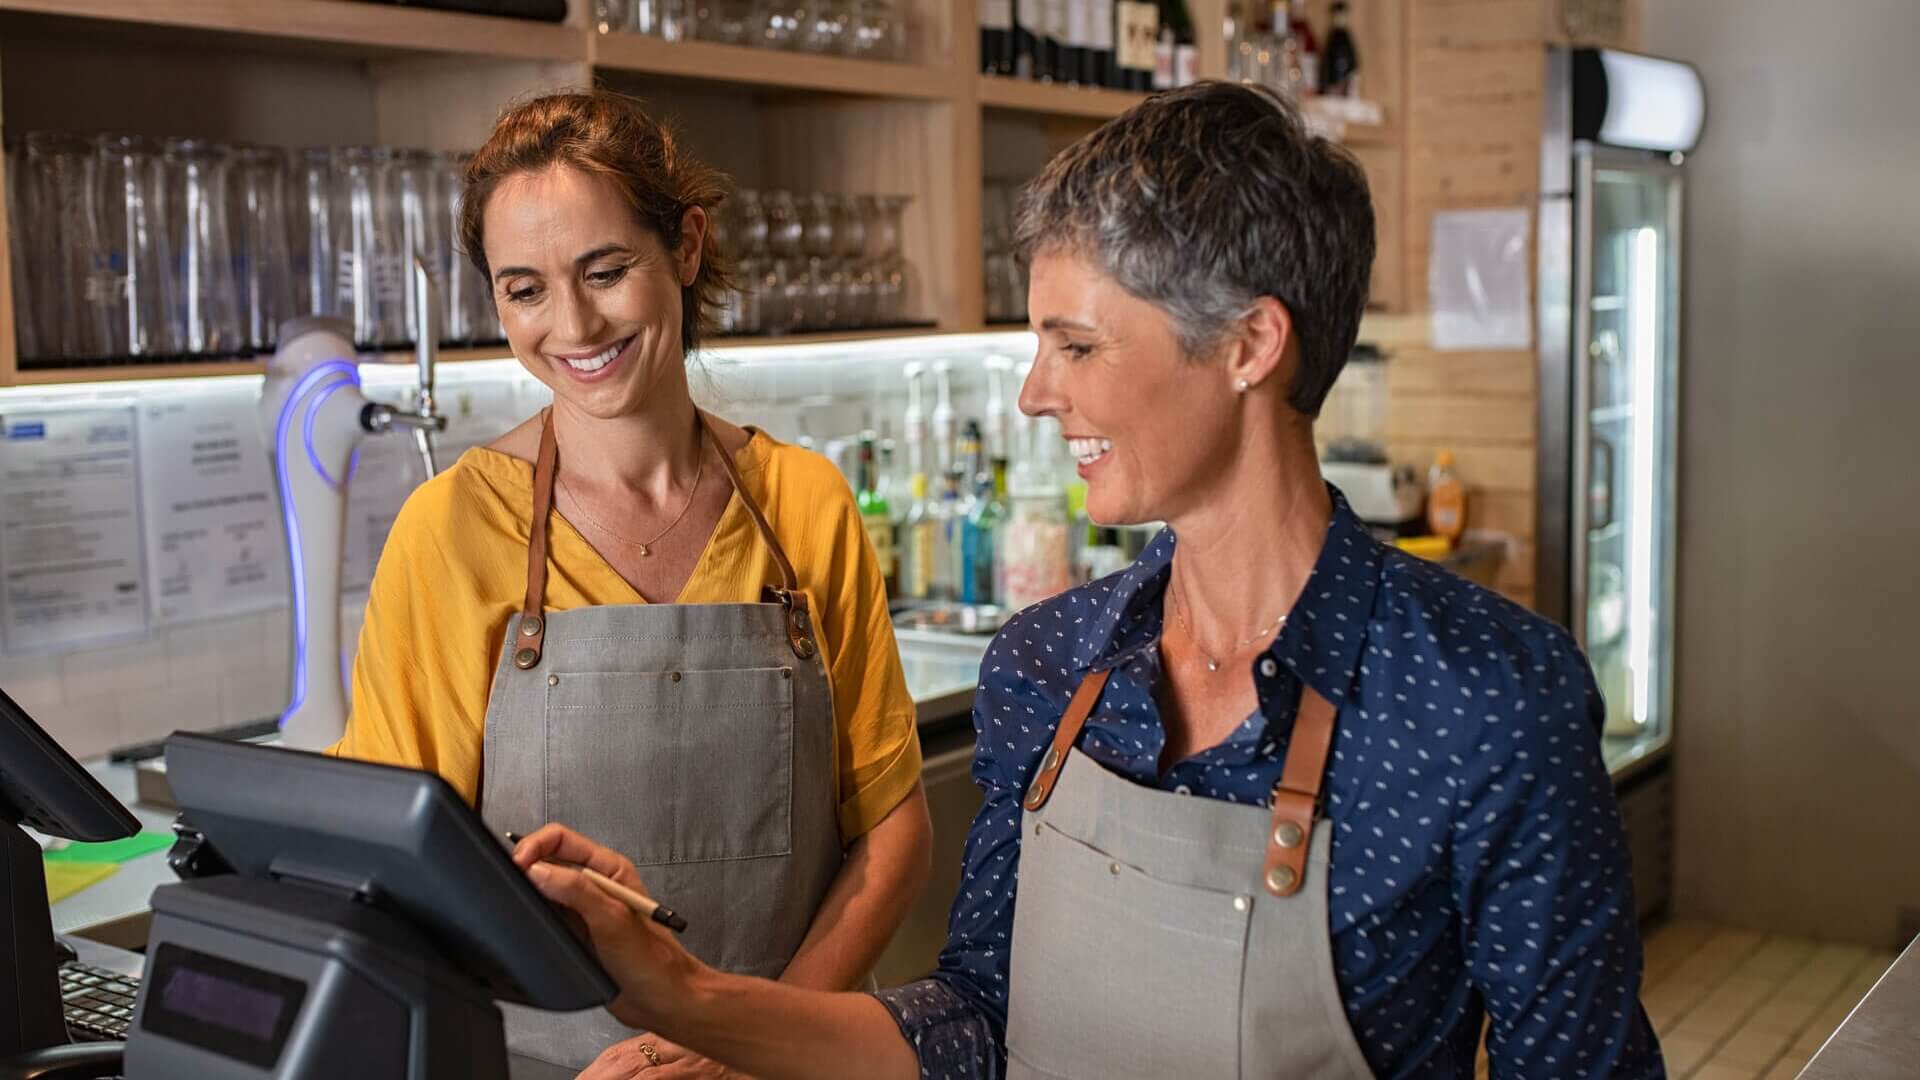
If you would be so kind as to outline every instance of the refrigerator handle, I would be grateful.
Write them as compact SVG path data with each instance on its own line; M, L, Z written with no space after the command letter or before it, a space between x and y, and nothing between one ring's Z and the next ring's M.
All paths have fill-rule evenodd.
M1589 506L1589 532L1596 532L1609 528L1615 521L1614 451L1611 442L1598 434L1592 434L1591 441L1589 473L1590 479L1587 495Z

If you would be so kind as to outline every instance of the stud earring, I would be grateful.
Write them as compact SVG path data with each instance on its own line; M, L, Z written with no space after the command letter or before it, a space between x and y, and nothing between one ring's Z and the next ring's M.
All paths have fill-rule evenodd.
M1244 394L1251 389L1251 383L1247 380L1243 378L1238 381L1236 386L1237 392Z

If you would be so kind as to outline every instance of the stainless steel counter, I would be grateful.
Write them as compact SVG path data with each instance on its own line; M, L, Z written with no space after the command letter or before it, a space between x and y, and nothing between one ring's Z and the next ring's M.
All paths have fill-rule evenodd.
M1801 1080L1871 1080L1875 1078L1912 1078L1920 1068L1920 939L1910 945L1828 1039L1799 1075Z
M139 948L146 939L149 897L156 886L175 880L163 851L125 861L111 877L88 887L52 906L54 930L126 948ZM899 645L909 690L915 701L917 722L923 727L933 727L970 713L979 664L988 639L946 634L902 631ZM89 771L134 812L144 829L170 831L175 812L136 803L134 769L129 765L113 765L103 760L89 763Z

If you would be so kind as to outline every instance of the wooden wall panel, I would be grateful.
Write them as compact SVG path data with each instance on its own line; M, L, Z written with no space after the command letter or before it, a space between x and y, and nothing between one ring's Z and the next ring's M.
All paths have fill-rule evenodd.
M1408 9L1404 259L1407 305L1414 312L1427 311L1427 268L1433 213L1449 209L1536 206L1539 171L1546 6L1552 0L1419 0ZM1497 578L1501 592L1525 604L1532 602L1535 571L1537 397L1535 357L1531 349L1448 353L1425 347L1402 347L1390 359L1389 442L1394 459L1426 464L1441 449L1453 451L1459 473L1469 489L1469 529L1506 538L1509 552Z

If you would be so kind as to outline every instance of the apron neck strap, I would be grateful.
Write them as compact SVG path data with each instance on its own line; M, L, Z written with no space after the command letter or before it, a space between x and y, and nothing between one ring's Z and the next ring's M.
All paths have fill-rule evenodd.
M557 472L557 443L549 409L542 412L541 436L534 469L533 490L533 509L528 546L527 586L514 646L514 662L521 670L530 669L539 663L543 647L545 626L543 613L548 564L549 524L554 483Z
M1308 849L1321 798L1324 773L1337 717L1337 708L1310 686L1304 685L1280 779L1272 790L1273 821L1268 840L1262 883L1271 894L1282 897L1294 895L1303 882Z
M1268 835L1262 882L1268 892L1278 897L1292 896L1302 886L1315 818L1319 809L1326 764L1337 719L1337 708L1309 685L1303 688L1280 778L1272 792L1272 826ZM1042 810L1053 793L1067 759L1111 674L1110 669L1089 672L1076 688L1056 730L1055 736L1022 802L1026 811Z
M532 518L528 545L527 588L519 619L514 655L515 665L526 670L539 664L544 640L544 599L547 580L550 526L558 452L551 408L542 411L540 443L534 467ZM734 492L748 512L773 557L781 579L781 588L775 593L785 604L798 595L798 575L760 507L745 488L738 466L729 452L719 444L703 411L696 410L696 418L718 456ZM801 616L801 629L805 629L805 615Z
M1111 675L1111 669L1089 672L1077 687L1057 728L1054 739L1030 787L1023 803L1027 810L1036 811L1042 808L1050 798L1069 753L1077 741L1086 721Z

